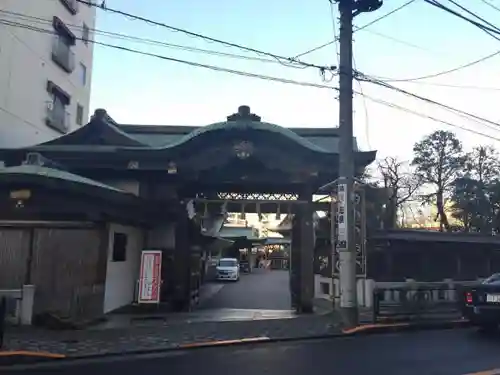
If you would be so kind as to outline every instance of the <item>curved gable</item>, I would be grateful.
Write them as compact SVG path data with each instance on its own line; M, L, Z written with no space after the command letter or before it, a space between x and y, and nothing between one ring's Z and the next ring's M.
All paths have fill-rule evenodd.
M38 145L39 146L53 146L76 145L104 145L130 147L149 147L147 144L143 143L121 130L103 109L97 109L92 117L90 122L75 131L60 137Z
M261 122L261 117L251 113L249 106L240 106L238 112L227 117L227 121L212 124L204 127L198 128L188 134L169 144L158 148L161 149L173 149L184 145L195 139L202 137L207 134L218 131L245 130L249 130L264 131L276 134L289 140L304 148L317 153L329 154L334 153L300 136L291 130L272 123Z

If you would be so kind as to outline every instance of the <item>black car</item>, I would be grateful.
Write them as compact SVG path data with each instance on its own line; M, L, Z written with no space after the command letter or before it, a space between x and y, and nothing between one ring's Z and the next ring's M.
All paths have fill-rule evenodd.
M463 295L463 299L461 304L463 316L469 320L472 324L491 329L497 329L500 324L500 273L496 273L478 284L464 290Z

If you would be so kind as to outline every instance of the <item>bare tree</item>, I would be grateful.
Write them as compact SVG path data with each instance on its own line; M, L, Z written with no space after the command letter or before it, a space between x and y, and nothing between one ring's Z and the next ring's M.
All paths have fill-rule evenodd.
M399 160L394 157L388 157L378 162L378 170L382 177L384 187L388 190L388 200L385 218L384 221L384 227L389 228L393 228L396 224L397 213L405 203L411 199L417 191L421 185L420 180L416 175L412 173L409 167L409 162Z
M449 195L457 178L463 174L466 158L463 152L461 143L457 138L454 133L447 131L440 130L434 132L415 144L413 149L414 157L412 164L415 168L416 173L425 185L434 188L433 192L422 197L425 203L435 202L437 208L441 231L445 228L448 232L452 229L449 223L447 215L445 211L445 202Z

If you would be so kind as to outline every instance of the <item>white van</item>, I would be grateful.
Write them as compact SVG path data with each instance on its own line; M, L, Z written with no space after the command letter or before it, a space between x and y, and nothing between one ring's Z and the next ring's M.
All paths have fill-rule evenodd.
M239 261L235 258L221 258L218 263L216 268L217 272L217 280L226 280L239 281L240 276L240 272Z

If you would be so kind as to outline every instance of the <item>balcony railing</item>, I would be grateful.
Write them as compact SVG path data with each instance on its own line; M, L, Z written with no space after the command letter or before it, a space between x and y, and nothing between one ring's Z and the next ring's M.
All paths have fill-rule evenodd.
M67 133L69 129L70 121L70 115L68 111L54 107L51 103L47 103L46 108L46 114L45 118L46 120L46 124L50 127L62 133Z
M78 13L79 5L78 1L76 0L60 0L60 2L65 6L63 7L67 8L70 13L74 15Z
M75 53L72 51L71 46L66 43L63 37L56 35L53 40L52 51L52 60L67 72L70 73L74 71L75 67Z

